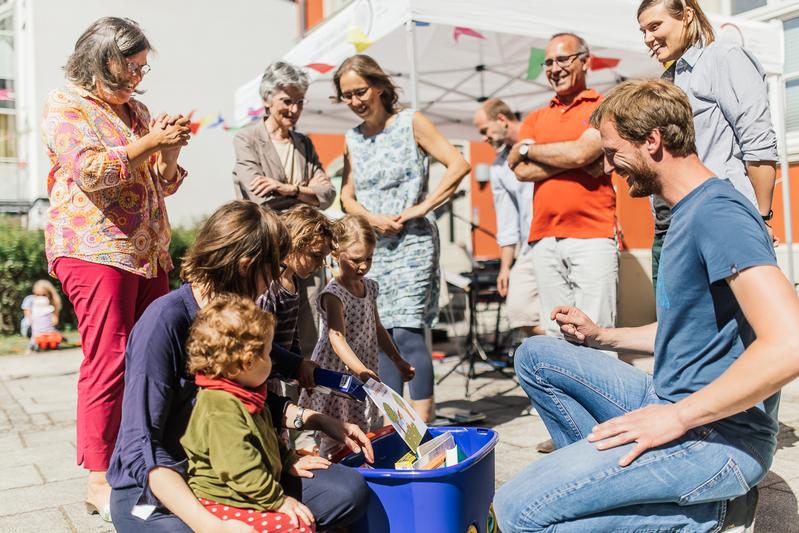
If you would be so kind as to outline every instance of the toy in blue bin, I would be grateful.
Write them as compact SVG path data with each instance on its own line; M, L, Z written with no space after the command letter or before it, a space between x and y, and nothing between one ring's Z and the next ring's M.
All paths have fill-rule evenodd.
M430 470L394 470L394 462L408 451L407 445L392 428L383 428L372 440L375 456L373 467L359 468L371 492L367 512L362 519L351 527L351 533L429 533L493 533L495 529L491 508L495 484L495 470L494 449L498 439L497 433L492 429L464 427L430 427L429 431L433 437L448 431L452 433L456 443L464 458L457 465ZM345 456L339 463L353 467L361 467L364 463L363 453Z
M323 368L316 368L314 372L315 390L328 394L332 394L362 401L366 401L366 393L360 380L351 374L343 373Z

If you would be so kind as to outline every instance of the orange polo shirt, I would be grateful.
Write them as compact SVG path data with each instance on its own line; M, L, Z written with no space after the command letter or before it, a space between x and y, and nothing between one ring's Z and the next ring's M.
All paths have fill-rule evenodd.
M596 179L581 169L565 171L535 184L533 203L533 216L528 241L533 242L545 237L568 238L604 238L613 237L615 233L615 195L610 176L606 175ZM593 89L586 89L579 94L568 107L555 97L545 106L527 115L523 122L520 132L521 139L531 139L540 144L577 140L583 132L590 127L589 118L603 97Z

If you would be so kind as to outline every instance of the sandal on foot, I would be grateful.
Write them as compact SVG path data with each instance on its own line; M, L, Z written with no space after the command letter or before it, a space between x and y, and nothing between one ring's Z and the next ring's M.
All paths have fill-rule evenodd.
M96 505L88 501L85 501L85 506L86 510L89 515L93 515L97 514L103 521L111 523L112 521L110 509L110 503L105 505L102 509L98 509Z

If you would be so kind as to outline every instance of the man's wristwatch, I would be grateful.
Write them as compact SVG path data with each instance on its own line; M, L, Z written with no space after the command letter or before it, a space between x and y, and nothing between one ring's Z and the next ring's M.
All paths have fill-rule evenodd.
M305 407L299 407L295 416L293 423L294 429L298 430L302 430L304 426L303 416L305 411Z
M522 158L526 160L529 149L530 143L526 143L521 145L519 149L519 153Z
M763 221L766 222L772 220L773 216L774 215L773 210L769 210L768 214L766 215L761 215Z

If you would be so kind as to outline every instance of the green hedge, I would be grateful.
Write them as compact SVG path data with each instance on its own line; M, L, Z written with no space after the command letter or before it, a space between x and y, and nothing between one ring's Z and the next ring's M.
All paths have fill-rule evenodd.
M49 279L61 291L60 282L48 276L44 245L44 235L42 230L24 230L14 221L0 219L0 333L7 334L17 332L22 315L20 306L24 297L30 294L34 282L39 279ZM174 228L170 247L170 252L176 267L170 274L170 287L175 288L180 285L179 276L180 261L188 247L193 241L196 233L195 229ZM68 324L76 328L76 321L72 307L62 291L62 299L65 305L60 318L61 324Z

